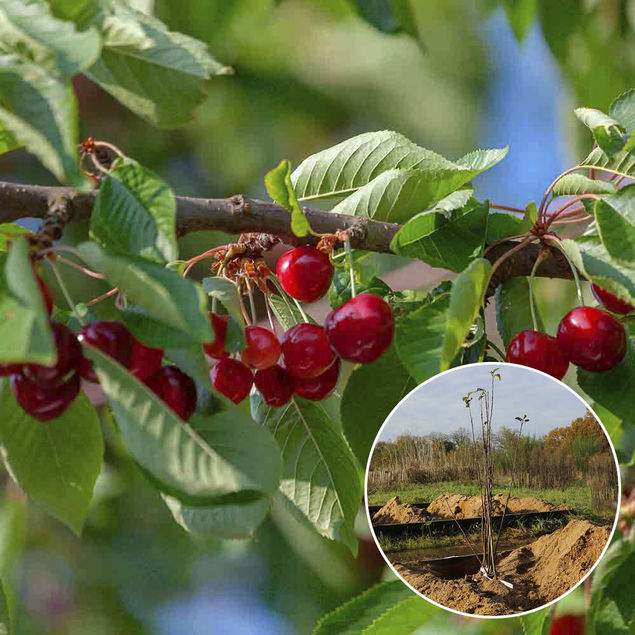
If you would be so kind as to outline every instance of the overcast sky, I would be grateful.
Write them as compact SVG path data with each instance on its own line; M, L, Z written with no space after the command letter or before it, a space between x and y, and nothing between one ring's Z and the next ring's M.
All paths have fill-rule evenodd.
M487 363L466 365L439 376L411 392L391 414L380 434L380 440L393 440L401 434L425 435L431 433L450 433L461 427L469 428L469 416L461 397L477 387L491 388L490 370L499 366L502 381L495 381L495 393L493 431L507 426L517 429L519 423L513 418L527 414L531 422L524 427L523 434L540 437L555 427L568 426L572 420L585 414L586 406L582 400L561 383L519 365ZM472 411L475 421L480 420L478 402L475 398L472 403Z

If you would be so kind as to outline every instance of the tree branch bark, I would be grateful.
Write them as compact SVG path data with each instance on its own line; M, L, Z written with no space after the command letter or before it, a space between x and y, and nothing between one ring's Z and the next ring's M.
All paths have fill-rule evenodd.
M315 237L297 238L291 231L289 212L278 205L237 195L226 199L208 199L184 197L177 197L177 229L179 237L195 231L215 230L233 234L252 232L269 233L280 237L288 244L315 244L319 239ZM97 191L76 191L68 188L17 184L9 182L0 182L0 222L12 222L25 217L44 218L55 200L69 200L72 208L72 221L90 219ZM305 214L315 232L322 234L355 228L351 235L351 244L355 248L384 253L392 253L389 244L401 225L377 221L369 218L349 216L304 207ZM539 249L538 245L532 244L511 256L499 266L493 278L488 295L501 283L513 277L529 276ZM572 278L567 262L558 252L553 252L538 266L537 275L554 278ZM487 253L487 258L492 262L516 244L510 241L496 246Z

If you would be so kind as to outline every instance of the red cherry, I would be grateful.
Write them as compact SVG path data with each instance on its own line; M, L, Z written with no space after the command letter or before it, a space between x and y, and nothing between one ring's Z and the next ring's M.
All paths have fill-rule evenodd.
M585 635L585 622L584 617L579 615L566 614L554 618L551 623L550 631L550 635Z
M132 359L130 369L131 373L141 380L143 380L155 374L161 367L164 351L160 349L151 348L144 345L133 337L132 340Z
M74 373L62 383L53 387L45 387L30 380L26 375L20 373L12 376L10 382L11 389L18 403L24 411L32 417L41 421L47 421L59 417L68 408L79 392L80 386L79 374Z
M212 367L210 374L211 382L215 389L235 403L237 404L247 397L251 389L254 380L252 371L244 364L240 361L229 358L224 358Z
M95 347L114 359L126 368L131 368L133 349L133 337L122 323L113 321L95 321L81 328L78 334L78 338L81 343ZM92 362L85 360L80 369L80 373L83 378L92 382L99 381L94 371Z
M598 302L604 306L608 310L614 313L622 315L627 315L635 311L635 307L629 303L620 299L608 291L593 283L591 287L593 294Z
M54 305L54 301L52 293L50 289L39 275L36 274L35 277L44 301L48 315L50 316L52 314Z
M215 337L214 341L204 345L204 349L206 354L216 359L221 359L229 356L229 353L225 349L227 326L229 319L229 315L219 315L210 311L209 317Z
M185 422L190 418L196 407L197 403L197 392L196 385L192 378L190 377L174 365L168 365L162 367L155 373L145 380L145 384L171 409Z
M557 332L557 343L562 354L574 364L588 371L600 372L609 370L618 364L625 355L627 348L626 334L623 325L609 313L593 307L577 307L568 313L560 322Z
M542 332L531 330L526 330L517 334L510 342L507 349L506 361L513 363L527 366L544 372L558 379L562 379L568 369L569 361L563 355L558 347L556 338Z
M0 364L0 376L9 376L14 374L21 373L24 365L18 364Z
M296 377L294 380L294 390L297 395L306 399L316 401L322 400L329 396L335 387L338 379L340 367L339 357L324 373L314 378L302 378Z
M272 407L280 407L289 402L293 395L294 389L294 377L278 364L275 364L267 369L257 371L254 378L254 382L257 388L266 404Z
M52 387L64 382L68 377L69 373L75 372L79 368L83 358L82 348L75 334L63 324L51 320L51 328L54 342L57 352L57 363L53 366L47 366L35 364L24 365L24 372L30 380L42 386Z
M280 343L274 333L268 329L257 326L247 326L245 329L246 347L241 353L241 360L247 365L258 370L262 370L270 367L276 363L280 357L281 349Z
M329 344L325 331L321 326L307 323L302 323L292 327L284 334L281 345L285 366L294 376L308 378L315 377L321 374L334 363L336 356Z
M310 246L301 246L284 253L277 262L276 272L280 283L284 290L291 296L304 302L313 302L324 296L330 286L334 270L328 255Z
M388 349L392 341L394 330L394 320L392 311L388 304L378 296L370 293L363 293L351 299L328 315L325 321L325 331L332 346L342 358L353 362L366 363L374 361Z

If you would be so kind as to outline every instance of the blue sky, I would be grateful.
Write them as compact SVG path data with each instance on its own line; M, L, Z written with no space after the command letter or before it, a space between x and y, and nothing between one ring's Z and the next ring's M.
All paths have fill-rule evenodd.
M517 428L518 424L514 417L527 414L531 422L524 428L523 434L542 436L555 427L567 426L574 418L585 415L586 407L585 403L561 383L521 366L489 363L463 366L444 375L440 375L411 393L392 414L380 435L380 440L393 440L401 434L408 433L422 435L430 433L449 433L461 427L469 427L468 413L461 399L467 392L477 387L491 388L490 370L498 366L503 381L496 381L493 429L497 430L503 427ZM473 415L478 413L475 400L472 404Z

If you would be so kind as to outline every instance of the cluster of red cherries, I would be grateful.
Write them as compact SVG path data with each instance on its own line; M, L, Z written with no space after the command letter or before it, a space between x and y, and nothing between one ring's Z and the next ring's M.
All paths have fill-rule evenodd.
M133 337L123 324L113 321L96 321L83 326L76 334L63 324L51 319L50 324L57 355L57 363L53 366L34 364L16 364L0 365L0 376L10 376L11 390L22 409L35 419L46 421L59 417L72 403L80 391L80 378L90 382L98 382L92 362L84 357L81 343L96 347L120 363L158 395L178 415L185 419L189 418L196 407L197 395L194 381L174 365L162 366L163 350L147 347ZM37 279L50 317L53 309L53 299L50 290L38 275Z
M288 404L294 394L309 400L318 401L327 398L335 388L340 370L340 359L358 363L373 362L388 349L393 338L394 322L392 310L384 300L374 294L364 293L354 297L327 316L324 326L310 323L296 324L286 331L280 341L270 329L252 325L245 327L246 347L240 354L240 360L231 358L225 348L228 317L210 313L215 341L203 348L209 356L219 360L212 368L210 376L214 388L234 402L239 403L249 394L254 383L267 406L278 407ZM325 296L335 271L328 255L314 247L301 246L287 252L278 259L276 272L281 286L288 295L302 302L313 302Z
M508 362L525 365L542 371L560 379L564 376L570 363L591 372L603 372L612 369L624 358L627 350L627 336L623 324L611 314L626 315L635 312L635 307L621 300L606 290L592 283L592 290L596 299L606 310L594 307L582 306L574 308L562 318L557 329L556 337L534 330L526 330L519 333L509 342L506 358Z
M210 376L213 387L235 403L239 403L248 396L254 384L268 406L279 407L288 403L294 394L315 401L327 398L336 386L340 368L340 358L358 363L373 362L389 348L394 332L393 314L387 303L376 295L364 293L353 298L329 314L324 326L302 322L288 329L280 341L271 330L255 325L245 327L246 347L233 359L225 347L229 316L211 312L209 316L215 339L203 347L206 353L217 361L211 369ZM71 404L80 391L80 378L90 382L99 382L92 362L83 356L82 344L94 347L113 358L141 381L183 420L188 420L196 408L197 392L195 381L175 365L163 365L164 351L146 346L133 337L122 323L114 321L96 321L83 326L76 335L64 324L51 320L50 324L57 353L57 363L51 367L32 363L0 365L0 376L10 376L11 390L22 409L39 421L48 421L60 416ZM332 280L333 268L328 255L313 247L297 247L279 258L277 272L281 286L291 296L304 302L314 302L326 293ZM38 275L37 280L50 317L53 309L52 293Z

